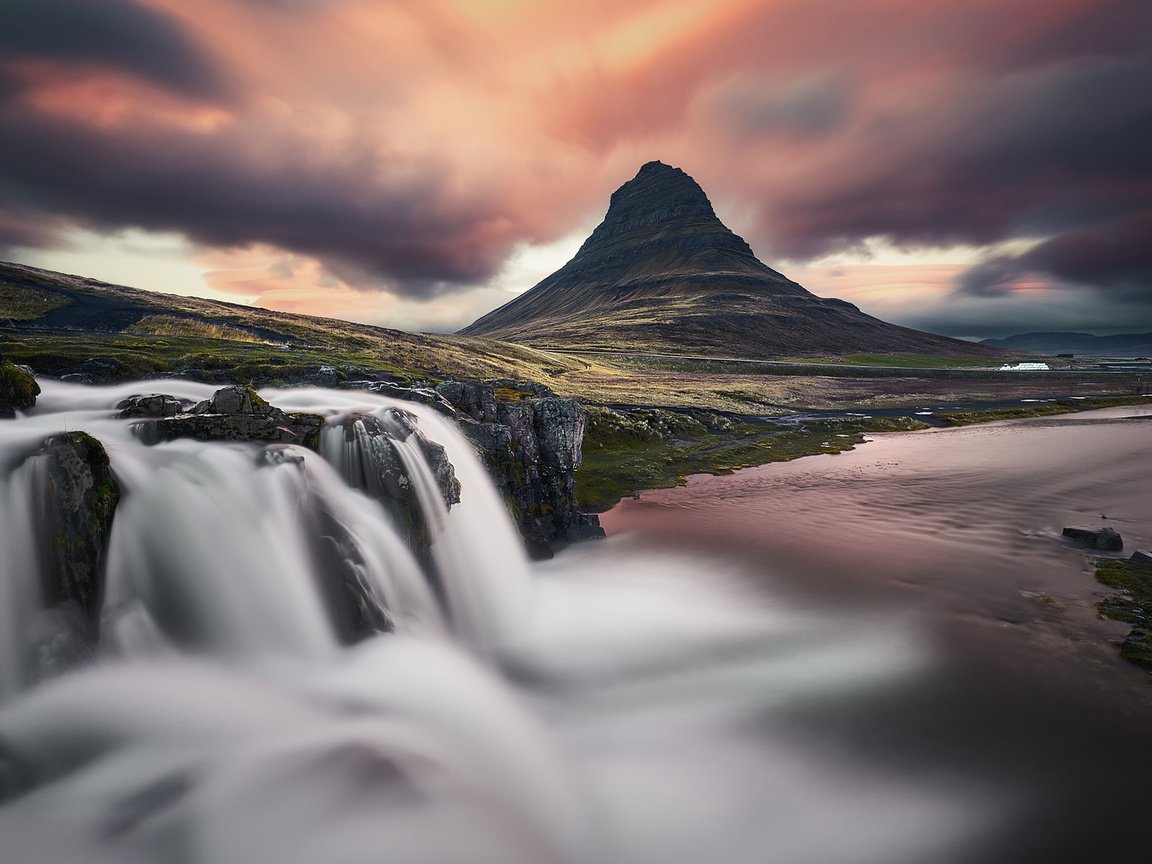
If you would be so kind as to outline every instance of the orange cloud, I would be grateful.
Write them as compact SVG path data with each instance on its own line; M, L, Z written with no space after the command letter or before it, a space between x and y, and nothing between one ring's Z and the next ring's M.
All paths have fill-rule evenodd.
M288 288L261 281L261 296L321 308L359 309L354 292L382 292L418 305L432 298L465 309L519 248L563 237L604 210L608 194L652 157L679 165L695 176L764 257L808 260L879 237L904 246L982 245L1123 221L1145 205L1135 191L1148 187L1145 80L1152 64L1144 39L1152 8L1137 0L734 0L711 4L682 0L551 2L516 0L257 2L249 0L108 0L99 6L60 0L122 32L122 41L44 38L0 55L0 86L18 95L0 110L0 166L15 166L0 181L17 192L22 218L0 223L0 241L51 244L62 224L178 232L206 249L257 248L316 262L316 273Z

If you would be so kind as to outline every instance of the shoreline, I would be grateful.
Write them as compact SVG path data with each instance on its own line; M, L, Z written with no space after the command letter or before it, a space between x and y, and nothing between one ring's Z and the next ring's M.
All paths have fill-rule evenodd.
M1124 693L1121 702L1143 705L1152 719L1152 696L1146 672L1122 659L1118 650L1131 624L1103 617L1097 607L1115 591L1096 579L1096 561L1114 558L1075 546L1059 536L1063 526L1087 523L1114 526L1126 539L1122 559L1152 542L1152 509L1140 493L1152 479L1152 466L1134 471L1140 435L1123 421L1152 422L1152 406L1124 416L1064 414L878 436L873 447L842 453L839 460L796 460L747 468L727 476L695 474L682 486L642 491L639 500L625 499L600 516L609 538L631 535L662 544L705 547L760 561L773 583L808 601L850 606L856 603L907 606L975 644L1003 644L1003 661L1034 666L1044 676L1078 681L1081 686ZM1061 463L1051 448L1062 448L1104 466L1096 477L1088 466L1050 483L1045 473ZM1078 437L1092 429L1109 434L1091 433L1117 449L1096 454Z
M627 498L653 490L680 487L693 475L723 476L742 470L814 456L849 452L869 440L869 434L955 428L1014 420L1061 416L1118 407L1152 405L1152 393L1129 396L1079 396L1017 400L1018 406L971 410L960 406L940 411L906 408L825 410L796 415L797 422L778 417L742 418L743 423L713 419L726 417L716 412L628 407L585 406L591 417L584 443L584 463L576 470L578 503L590 512L605 513ZM597 411L609 419L607 430L596 429ZM639 418L628 428L630 414ZM702 421L692 427L692 418Z

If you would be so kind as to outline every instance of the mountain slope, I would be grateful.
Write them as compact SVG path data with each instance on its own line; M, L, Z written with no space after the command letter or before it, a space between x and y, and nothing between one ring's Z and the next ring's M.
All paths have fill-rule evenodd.
M917 352L949 356L994 356L994 349L888 324L865 314L844 300L819 298L758 260L747 243L721 223L701 187L682 170L651 161L612 195L608 212L571 261L528 291L459 332L541 347L596 348L758 358L840 355L857 352Z
M73 372L86 360L97 357L118 367L118 378L177 372L202 377L217 374L266 382L297 380L322 367L336 365L359 366L363 371L416 379L521 377L545 382L569 369L585 368L587 364L523 347L460 337L410 333L363 324L276 311L199 298L141 290L19 264L0 262L0 357L31 365L38 373L53 375Z
M981 344L1008 350L1035 352L1045 354L1070 353L1081 355L1121 357L1152 356L1152 333L1097 336L1092 334L1075 332L1034 332L1014 335L1000 339L984 339Z

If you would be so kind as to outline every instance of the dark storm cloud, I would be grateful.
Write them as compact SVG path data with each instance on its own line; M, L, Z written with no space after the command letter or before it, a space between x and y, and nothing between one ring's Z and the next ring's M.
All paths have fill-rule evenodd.
M1011 293L1020 279L1039 275L1085 295L1092 295L1096 303L1123 301L1147 308L1146 315L1152 316L1152 210L1116 221L1061 233L1018 256L997 256L971 268L959 276L957 287L959 294L975 297L1002 297Z
M99 66L128 73L177 91L201 97L222 95L223 86L219 72L175 22L163 14L128 0L0 0L0 64L14 60L48 61Z
M984 244L1018 236L1039 236L1125 215L1147 205L1152 184L1152 109L1147 82L1152 81L1152 53L1136 58L1087 58L1014 74L988 85L967 104L940 105L935 113L879 118L866 134L859 163L834 165L826 181L814 188L792 190L771 224L774 250L789 257L804 258L878 235L906 245Z
M208 246L234 246L260 242L319 257L358 262L359 284L413 294L434 294L453 283L476 282L497 270L508 247L485 235L476 236L476 226L499 216L498 205L488 200L446 196L443 190L452 184L451 170L430 160L424 165L409 159L393 182L372 181L380 155L368 148L325 162L317 162L303 145L275 149L254 145L247 129L192 136L161 128L136 128L131 135L118 135L42 115L14 103L0 109L0 191L8 202L21 202L31 225L51 213L64 213L84 225L106 229L129 225L155 230L174 230Z
M1152 210L1116 222L1064 233L1038 246L1022 257L1023 264L1071 283L1102 286L1106 289L1131 291L1152 306Z

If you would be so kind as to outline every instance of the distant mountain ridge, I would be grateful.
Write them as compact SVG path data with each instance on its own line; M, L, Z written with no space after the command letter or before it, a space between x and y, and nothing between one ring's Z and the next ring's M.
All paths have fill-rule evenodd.
M1077 332L1032 332L996 339L985 339L979 344L1007 350L1027 351L1044 354L1069 353L1092 356L1108 356L1121 357L1152 356L1152 333L1101 336Z
M686 172L657 161L648 163L612 195L607 214L570 262L528 291L461 330L461 334L488 337L540 347L596 348L766 358L836 355L860 352L916 352L949 356L996 356L994 348L892 325L865 314L845 300L820 298L757 259L749 245L721 222L702 188Z

